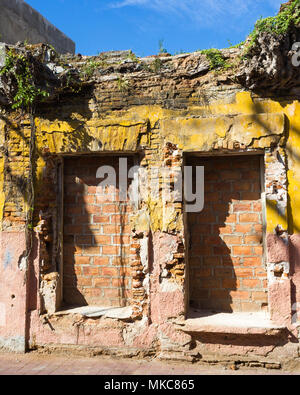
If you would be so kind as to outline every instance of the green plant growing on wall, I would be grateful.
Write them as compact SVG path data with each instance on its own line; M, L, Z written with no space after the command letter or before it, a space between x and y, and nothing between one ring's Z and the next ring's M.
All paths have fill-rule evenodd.
M129 52L128 59L135 63L139 63L139 60L137 56L130 50Z
M84 79L88 79L92 77L96 69L97 70L99 68L104 68L108 66L108 64L104 61L106 60L97 60L89 59L83 66L80 73L82 78Z
M295 0L290 4L285 6L281 12L276 16L264 18L260 18L256 23L254 29L249 36L249 41L246 46L244 53L246 57L250 50L255 44L260 33L265 32L270 33L277 36L287 34L292 27L300 24L300 0Z
M28 209L26 215L26 226L25 230L26 236L26 250L23 254L23 258L28 259L31 253L33 244L33 217L35 198L35 192L34 183L36 171L36 139L35 110L36 103L44 98L50 96L48 92L37 87L34 77L34 70L29 58L24 53L15 53L12 49L5 54L5 61L4 65L0 70L0 79L8 81L12 87L14 96L10 99L12 103L11 106L12 109L20 109L27 112L29 115L31 130L29 140L29 160L28 173L26 177L27 184L26 189L26 193Z
M120 76L117 80L117 84L119 91L124 92L128 91L129 89L129 82L121 77Z
M24 54L15 54L11 49L6 55L5 61L4 65L0 71L0 77L11 74L13 75L16 81L16 89L17 91L13 99L12 109L16 109L21 108L29 112L38 99L41 99L49 96L48 92L39 88L35 86L34 78L33 77L32 72L29 61Z
M233 45L229 42L230 44L231 45L227 48L230 49L241 48L245 43L245 41L243 41L237 44Z
M161 59L160 58L156 58L151 64L150 66L150 70L153 72L157 73L162 69L163 63Z
M200 52L201 54L206 55L206 57L210 64L210 70L223 69L227 69L231 67L231 65L230 64L226 62L223 55L220 50L212 48L213 49L201 50Z
M162 39L160 40L159 41L159 52L160 54L164 54L167 53L167 49L165 48L164 47L164 40Z

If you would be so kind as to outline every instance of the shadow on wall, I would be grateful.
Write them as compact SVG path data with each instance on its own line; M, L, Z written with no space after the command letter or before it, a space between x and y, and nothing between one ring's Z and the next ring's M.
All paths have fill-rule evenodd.
M263 267L262 251L261 247L262 243L261 195L260 184L260 160L259 156L240 157L188 158L187 165L205 166L205 199L204 210L200 213L188 213L187 218L189 234L190 307L202 310L207 310L217 312L225 312L261 310L266 303L266 298L257 301L257 305L250 306L251 288L255 282L256 290L261 291L264 287L262 274L266 273ZM255 270L262 270L259 280L255 279ZM247 278L245 284L243 278Z
M123 306L128 305L130 282L128 275L129 271L130 235L129 224L129 216L130 208L129 203L118 200L119 184L118 175L119 171L119 156L91 157L82 157L65 159L64 206L64 304L68 306L100 305ZM99 194L98 184L104 179L96 179L96 171L101 166L112 166L115 170L117 177L117 188L113 185L109 186L105 194ZM128 157L128 167L132 166L133 159Z

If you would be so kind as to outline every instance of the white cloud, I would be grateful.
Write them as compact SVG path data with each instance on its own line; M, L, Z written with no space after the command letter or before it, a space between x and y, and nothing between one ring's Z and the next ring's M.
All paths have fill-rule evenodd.
M261 9L267 8L273 10L274 13L279 10L280 4L285 0L119 0L114 0L110 7L119 8L133 6L138 6L154 10L161 13L176 14L187 16L193 19L204 21L208 19L211 20L219 16L226 15L230 15L234 17L243 16Z

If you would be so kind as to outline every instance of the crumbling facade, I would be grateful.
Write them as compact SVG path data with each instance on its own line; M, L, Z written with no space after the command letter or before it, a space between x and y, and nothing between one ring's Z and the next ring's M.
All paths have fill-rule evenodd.
M26 42L31 44L44 43L52 45L60 53L75 53L75 42L68 37L38 12L23 0L0 0L0 6L1 10L0 17L0 41L10 44L15 44L19 42Z
M160 358L207 362L228 361L274 367L299 358L300 251L299 194L300 181L299 96L296 91L252 91L234 77L237 73L234 67L222 72L212 71L206 55L199 53L151 57L138 59L129 51L106 53L96 58L66 57L58 63L45 45L23 49L34 54L40 73L50 69L53 89L45 100L38 103L30 114L10 109L9 87L3 81L0 129L0 189L1 243L0 346L17 352L33 349L87 349L91 352L130 356L154 355ZM204 166L204 209L196 213L185 211L188 202L177 197L172 189L184 166ZM126 162L128 171L137 165L136 173L129 175L125 196L129 196L137 173L139 181L139 199L119 199L119 179L103 193L97 168L110 165L119 175ZM241 52L240 48L221 51L224 59L234 64ZM149 193L152 183L160 186Z

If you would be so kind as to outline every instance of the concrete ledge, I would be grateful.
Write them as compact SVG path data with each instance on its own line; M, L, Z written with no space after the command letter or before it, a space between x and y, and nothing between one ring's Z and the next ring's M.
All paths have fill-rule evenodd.
M107 318L112 318L116 319L125 320L130 319L132 312L132 307L129 306L125 307L114 307L92 306L84 306L82 307L78 307L56 312L54 315L59 316L73 314L78 314L90 318L95 318L103 316Z
M218 333L259 335L274 336L281 334L286 328L283 326L279 326L271 322L266 313L262 312L244 313L245 312L237 313L214 313L207 311L201 311L193 310L191 313L189 318L181 325L180 330L187 333Z

